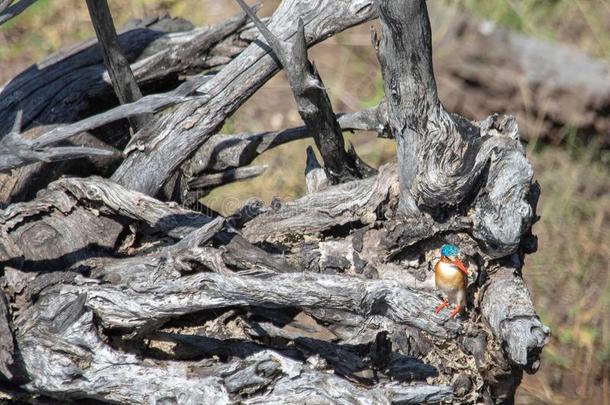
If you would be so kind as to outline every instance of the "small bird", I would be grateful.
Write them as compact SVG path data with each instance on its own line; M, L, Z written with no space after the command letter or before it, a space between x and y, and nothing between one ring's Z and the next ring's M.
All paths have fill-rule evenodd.
M466 279L468 275L468 270L462 261L457 258L460 252L458 247L450 244L442 245L441 252L441 257L435 266L435 283L437 288L442 292L445 297L442 303L437 306L435 310L437 314L444 308L448 306L450 302L457 306L451 311L450 318L456 316L466 304Z

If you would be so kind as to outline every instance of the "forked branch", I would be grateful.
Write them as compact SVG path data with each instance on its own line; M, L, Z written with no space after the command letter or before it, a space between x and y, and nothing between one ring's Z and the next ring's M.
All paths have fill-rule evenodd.
M336 184L363 177L369 173L363 173L359 168L357 162L358 156L347 154L341 128L335 117L330 100L320 76L315 67L308 59L303 19L299 18L297 31L292 43L278 39L251 10L243 0L236 0L253 21L281 63L287 74L288 80L298 107L299 113L313 137L324 162L324 166L328 176L332 183Z

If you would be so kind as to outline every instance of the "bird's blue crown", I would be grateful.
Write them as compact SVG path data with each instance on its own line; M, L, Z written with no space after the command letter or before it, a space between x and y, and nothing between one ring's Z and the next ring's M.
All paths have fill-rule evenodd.
M459 248L457 246L450 244L446 244L441 247L441 255L445 256L446 257L453 257L458 256L459 252Z

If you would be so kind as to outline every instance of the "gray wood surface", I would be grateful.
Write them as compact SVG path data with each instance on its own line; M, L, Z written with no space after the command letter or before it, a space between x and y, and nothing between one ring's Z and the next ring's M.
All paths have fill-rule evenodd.
M163 94L149 94L136 101L86 115L77 102L60 107L75 110L74 120L40 129L39 133L22 132L17 109L30 119L43 111L23 97L23 108L0 100L1 125L12 128L0 141L5 169L36 163L13 171L21 180L2 183L6 190L21 190L31 183L41 190L0 209L0 372L7 380L0 391L13 400L69 403L93 400L112 403L356 403L360 404L421 403L511 403L524 371L536 372L550 331L538 318L521 274L525 255L536 250L532 229L539 193L513 118L494 115L475 123L447 112L438 100L431 56L430 28L425 1L351 0L308 2L284 0L269 20L257 22L273 52L241 14L214 27L160 35L142 41L139 58L125 53L139 84L189 69L197 71L186 83L173 82ZM379 10L382 26L377 52L381 62L386 96L378 108L335 116L318 73L309 64L305 48L355 24L373 18ZM305 176L309 193L293 201L251 202L228 216L189 208L182 197L199 190L209 191L229 181L268 173L250 164L259 155L279 144L307 136L316 138L324 159L318 164L310 148ZM303 69L288 68L289 80L306 126L283 131L221 136L216 133L221 124L280 67L274 56L286 67L290 48ZM433 267L445 242L460 246L469 271L467 311L455 318L433 311L441 298L435 288ZM354 150L345 151L340 129L367 129L397 140L398 160L350 177L344 158L357 156ZM88 141L87 155L100 172L110 161L90 156L123 153L104 176L62 176L60 167L39 183L28 182L50 166L48 154L72 152L67 139ZM119 148L85 132L144 111L159 114ZM182 51L214 59L220 71L206 76L207 62L179 64L170 74L158 67ZM32 92L60 72L52 69L32 76ZM23 75L4 88L15 94L16 84L30 85ZM74 53L73 64L93 56L85 51ZM55 69L73 69L63 54ZM326 154L338 146L346 156Z
M141 98L142 94L127 60L123 54L119 44L117 35L110 9L106 0L99 0L97 1L87 0L87 6L103 57L104 63L111 79L114 91L121 104L131 103ZM134 116L129 119L134 132L141 128L148 121L153 117L150 116Z
M175 170L215 133L226 119L260 87L276 73L279 66L274 60L270 50L257 43L253 43L208 82L199 88L199 92L204 93L204 98L185 103L178 107L172 115L140 131L139 135L147 139L147 147L131 152L113 175L113 179L129 188L154 195L159 191ZM269 20L268 27L279 38L283 40L291 38L296 34L298 17L302 19L306 28L306 39L309 46L352 26L374 17L374 8L371 0L345 0L323 1L315 4L291 0L282 2Z

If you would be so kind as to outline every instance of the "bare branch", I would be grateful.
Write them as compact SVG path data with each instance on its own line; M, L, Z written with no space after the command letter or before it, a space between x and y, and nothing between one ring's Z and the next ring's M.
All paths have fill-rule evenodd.
M113 156L113 152L107 150L82 147L47 147L50 145L70 138L78 134L117 120L144 113L152 113L176 104L189 100L189 94L194 91L197 86L206 81L208 77L202 76L180 86L171 92L146 96L133 103L120 105L110 110L72 124L57 126L33 140L22 139L14 128L11 133L0 139L0 171L5 171L31 163L39 161L45 162L72 159L91 156ZM19 125L22 115L19 111L14 125Z
M325 172L319 163L311 146L307 146L306 153L307 157L306 160L305 177L308 193L312 193L316 192L321 191L328 187L330 183L327 176Z
M248 179L259 176L267 169L268 165L258 165L232 169L229 169L223 172L212 174L199 176L191 180L189 183L190 188L195 189L203 189L210 188L234 182Z
M218 172L237 167L248 165L258 156L266 151L289 142L310 137L312 133L304 126L277 131L270 131L229 135L219 134L213 136L199 148L189 162L189 171L195 175L202 172ZM376 131L384 136L385 121L381 113L382 107L378 106L358 112L337 114L337 120L342 130L367 130Z
M36 141L28 140L23 138L20 133L22 116L22 112L18 111L15 120L13 128L10 133L0 139L0 172L5 171L31 163L39 161L48 162L95 156L115 156L114 152L104 149L85 147L70 146L58 147L46 147L39 145Z
M176 109L170 118L142 131L147 133L144 137L151 140L150 147L144 150L133 150L113 176L115 180L129 188L152 194L158 192L179 166L187 159L217 131L227 117L231 114L257 89L277 71L277 66L267 50L255 44L251 45L199 90L206 94L205 98L184 104ZM373 17L374 11L371 0L324 0L315 4L315 9L312 8L313 3L294 0L284 0L271 18L269 25L278 37L284 39L295 35L295 27L286 27L285 22L289 16L302 15L308 28L308 46L320 41L335 33Z
M102 55L113 85L113 88L119 100L120 104L126 104L134 102L143 97L127 60L122 53L118 40L111 13L106 0L87 0L86 2L95 32L102 51ZM130 124L135 132L152 119L152 116L141 115L130 117Z
M358 158L355 154L351 155L346 152L341 128L336 119L326 90L316 69L308 60L304 26L303 20L299 19L296 35L292 44L281 41L263 24L249 8L243 0L236 0L242 8L254 22L263 35L286 70L288 79L298 107L299 113L313 137L324 162L326 172L332 183L339 183L363 177L368 174L360 171L356 162Z

